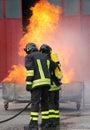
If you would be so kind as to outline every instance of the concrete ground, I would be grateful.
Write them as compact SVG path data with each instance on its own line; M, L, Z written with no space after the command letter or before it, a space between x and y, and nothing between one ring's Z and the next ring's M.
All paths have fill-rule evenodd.
M85 108L81 107L82 108L78 111L76 108L76 104L74 103L62 103L60 104L61 122L60 120L61 126L58 130L90 130L90 109L89 107ZM24 130L24 126L27 126L29 122L30 118L30 105L27 110L26 110L18 116L15 118L9 121L2 123L0 123L0 129L1 130ZM9 103L9 107L7 111L4 108L4 102L2 98L2 91L0 88L0 122L3 120L5 120L11 117L19 112L24 108L27 103L15 103L13 102ZM41 122L41 118L39 118L39 123Z

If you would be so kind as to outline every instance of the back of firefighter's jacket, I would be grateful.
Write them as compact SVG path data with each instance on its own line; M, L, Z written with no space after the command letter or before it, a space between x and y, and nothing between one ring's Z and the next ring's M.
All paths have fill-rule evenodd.
M50 63L51 65L50 60L45 54L38 52L33 52L31 53L25 57L25 66L27 70L26 79L26 85L31 85L32 87L32 89L36 87L46 85L50 86L51 82L50 77Z

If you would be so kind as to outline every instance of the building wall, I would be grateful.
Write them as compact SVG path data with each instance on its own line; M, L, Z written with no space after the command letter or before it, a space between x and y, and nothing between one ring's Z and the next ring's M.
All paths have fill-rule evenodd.
M18 62L18 45L19 41L22 36L22 25L21 8L21 0L0 0L0 81L1 81L6 77L9 70L13 64L17 64Z
M73 76L75 77L74 80L82 80L80 81L86 80L90 80L90 61L89 59L90 55L89 50L90 52L90 0L48 0L50 3L56 6L57 5L59 5L64 8L63 9L62 20L60 26L62 37L60 40L61 43L63 43L67 44L65 45L73 48L73 53L69 62L69 67L74 68L75 75Z
M90 61L89 59L90 55L89 50L90 52L90 0L61 0L61 6L62 6L64 10L63 12L62 29L64 32L63 34L69 35L73 42L73 40L75 41L71 44L68 43L70 41L67 41L67 44L70 45L72 45L73 43L74 51L76 51L76 52L71 59L73 63L70 64L75 68L75 73L76 73L75 77L78 78L75 80L90 80ZM72 37L72 34L74 34L74 37ZM64 38L63 39L64 41Z
M4 77L6 77L9 70L13 64L18 64L18 45L19 41L22 36L22 8L21 1L23 0L0 0L0 81L2 81ZM90 62L89 58L90 56L90 52L89 54L90 46L90 0L50 0L50 2L55 4L56 5L60 5L63 7L64 11L62 17L63 17L62 22L63 26L63 30L68 31L77 29L78 32L80 36L83 42L82 41L76 49L78 49L78 47L82 48L82 44L85 48L85 52L84 49L83 49L81 53L82 55L84 50L84 54L81 58L83 62L82 67L83 65L82 69L79 70L81 72L78 72L79 67L80 67L80 63L78 68L78 69L76 68L76 72L79 74L78 77L81 77L80 73L84 71L85 76L90 77L90 68L89 70ZM76 63L76 61L74 66L76 67ZM76 58L76 56L73 57ZM83 69L84 67L84 70Z

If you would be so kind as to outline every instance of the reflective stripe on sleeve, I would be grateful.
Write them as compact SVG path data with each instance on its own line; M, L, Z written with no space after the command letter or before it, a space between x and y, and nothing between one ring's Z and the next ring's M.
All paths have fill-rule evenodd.
M34 76L34 70L27 70L26 72L26 76Z
M32 85L32 82L26 81L26 85Z

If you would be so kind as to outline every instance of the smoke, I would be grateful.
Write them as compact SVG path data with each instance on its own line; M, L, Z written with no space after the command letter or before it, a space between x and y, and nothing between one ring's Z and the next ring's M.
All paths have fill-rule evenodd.
M52 47L53 51L58 53L60 62L61 62L62 71L64 72L64 77L66 73L67 75L67 77L73 81L79 81L88 80L90 76L89 72L89 62L88 57L89 59L88 52L88 48L84 34L82 31L81 25L79 24L79 20L77 23L74 18L70 17L67 18L69 19L65 19L61 18L61 13L58 13L54 19L52 17L52 11L49 11L48 15L47 13L45 14L51 18L49 19L53 19L54 22L53 23L55 22L52 27L55 27L55 29L51 28L51 26L52 22L47 20L47 22L44 21L47 19L40 19L42 18L41 12L44 13L46 12L44 11L48 11L48 9L46 10L40 10L47 5L47 8L49 6L50 9L53 8L52 5L50 6L46 0L41 0L39 4L42 4L43 1L43 7L42 5L40 9L39 7L39 15L37 10L36 9L37 13L34 13L35 11L35 6L33 9L33 16L32 16L34 21L32 22L34 23L35 20L37 20L38 24L36 25L38 25L30 34L31 37L36 39L36 43L38 43L38 40L36 36L38 36L39 40L40 43L44 43L43 42L48 44ZM41 28L42 26L42 33L36 32L34 31L36 30L40 30ZM56 8L61 6L59 6L53 5L54 7L53 11ZM31 24L30 29L30 31L32 27L34 28L34 24L33 24ZM60 17L60 19L59 21L55 19ZM47 29L47 25L51 25L48 27ZM41 17L38 18L38 16L41 16ZM50 30L53 29L53 31ZM46 29L46 33L45 31ZM53 13L54 15L54 12Z
M81 81L90 80L90 71L89 66L90 62L89 61L89 57L88 48L89 46L85 38L85 36L84 36L80 26L79 27L75 26L75 28L73 23L72 27L69 20L66 24L65 26L64 20L63 22L62 20L63 24L60 24L58 31L58 36L55 38L59 40L57 40L56 39L55 51L56 51L61 55L59 55L63 70L67 72L72 68L74 73L73 72L73 76L72 80L75 81ZM58 43L56 42L58 41Z
M90 48L89 44L87 42L83 32L82 33L81 23L78 23L81 21L76 22L74 18L71 17L63 18L61 14L62 14L62 9L60 6L56 6L52 4L48 3L48 1L46 0L40 0L39 2L35 4L35 6L30 8L31 11L32 9L32 15L29 19L30 25L29 23L27 27L27 31L24 35L20 41L19 46L19 56L22 56L22 59L20 61L23 65L25 53L23 49L27 43L31 41L39 45L38 46L38 47L42 45L41 44L45 43L51 46L53 51L53 52L58 53L59 59L61 64L61 68L63 73L64 84L65 82L78 81L84 81L90 79L90 71L89 67L90 63L88 59L90 54L89 53L88 48ZM21 71L17 71L17 73L13 73L16 74L14 78L13 75L12 71L10 71L9 78L10 80L14 80L15 82L15 78L18 79L18 76L21 75ZM22 70L17 68L22 68L22 66L14 66L14 68L13 72L14 72L17 70ZM23 77L25 78L25 74Z

